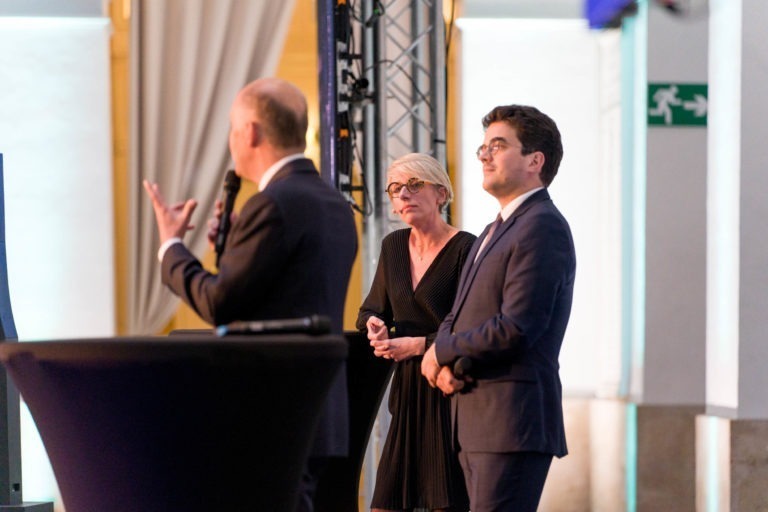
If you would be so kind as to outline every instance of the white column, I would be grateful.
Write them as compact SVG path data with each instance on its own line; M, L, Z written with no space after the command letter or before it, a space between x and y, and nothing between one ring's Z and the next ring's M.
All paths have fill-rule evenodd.
M34 11L30 2L13 2L0 8L0 150L4 155L6 233L10 297L19 340L114 336L115 310L112 191L112 164L109 56L110 20L98 17L82 18L68 15L59 17L3 17L14 5ZM24 500L60 500L46 455L27 408L22 404L21 430ZM64 10L66 2L58 2L56 6ZM83 0L69 7L88 4Z
M626 490L627 510L691 510L695 503L696 462L695 455L695 416L704 409L706 300L706 125L688 125L686 119L692 108L691 86L706 86L707 79L708 24L706 16L675 16L652 2L642 2L635 23L624 36L627 40L625 73L632 77L623 89L626 95L624 144L624 273L623 334L629 383L623 387L629 398L626 431ZM651 84L671 91L668 123L657 125L648 117L662 105L651 91Z
M768 214L768 174L765 169L768 158L768 105L764 91L768 78L766 59L768 44L763 37L768 17L768 3L758 0L712 0L711 84L711 127L708 144L709 150L707 308L707 403L709 413L737 418L768 419L768 370L768 346L766 342L768 323L768 246L766 218Z
M768 45L764 37L768 16L768 4L763 0L710 0L710 127L708 141L707 292L707 364L706 393L707 415L699 417L697 424L697 511L740 511L765 510L768 496L764 483L768 475L768 455L765 450L768 440L768 306L768 227L766 223L768 212L768 176L764 170L768 161L768 104L763 89L768 80Z

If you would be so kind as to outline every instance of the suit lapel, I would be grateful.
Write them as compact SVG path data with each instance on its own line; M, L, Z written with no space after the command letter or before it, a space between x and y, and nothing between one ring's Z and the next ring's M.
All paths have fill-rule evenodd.
M532 205L545 200L549 200L548 190L544 189L537 192L524 201L513 213L510 218L503 222L493 234L481 253L477 256L479 248L488 232L492 223L487 226L482 233L475 241L467 259L460 281L454 319L454 321L462 307L472 283L484 259L490 252L496 244L515 223L520 216L524 215L526 211L530 209Z
M466 286L468 276L472 270L478 252L483 240L489 231L491 224L489 224L483 231L480 236L476 238L468 255L461 273L457 295L461 302L463 302L463 297Z
M461 303L462 305L480 267L487 254L492 250L496 243L500 238L512 225L516 221L516 216L514 215L502 223L496 230L473 264L469 268L464 280L464 285L462 289ZM490 224L484 231L482 236L477 239L482 241L490 228Z

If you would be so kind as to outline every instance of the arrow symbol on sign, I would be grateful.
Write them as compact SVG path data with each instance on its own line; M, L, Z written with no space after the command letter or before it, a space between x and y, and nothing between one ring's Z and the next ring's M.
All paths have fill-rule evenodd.
M694 94L694 101L683 101L683 108L686 110L692 111L696 117L702 117L707 114L708 105L707 98L700 94Z

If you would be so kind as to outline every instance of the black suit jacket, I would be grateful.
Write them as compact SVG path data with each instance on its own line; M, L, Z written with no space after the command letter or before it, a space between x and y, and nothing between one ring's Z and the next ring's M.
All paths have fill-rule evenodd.
M467 392L455 395L453 402L457 438L462 450L477 452L501 452L534 451L561 456L567 454L562 413L562 398L558 358L571 307L575 270L575 253L569 225L552 202L546 189L533 194L499 227L474 263L475 256L488 228L475 242L463 271L453 309L441 325L435 341L438 363L450 364L461 355L471 357L476 385Z
M196 311L206 322L216 325L239 321L305 317L314 313L331 317L333 333L342 334L344 305L349 278L357 247L357 236L352 211L341 195L322 179L309 159L300 159L287 164L274 176L265 189L248 200L232 226L219 262L219 274L208 273L183 244L174 244L165 253L162 263L162 281ZM312 455L346 455L348 434L346 370L342 367L329 393L326 411L320 422Z

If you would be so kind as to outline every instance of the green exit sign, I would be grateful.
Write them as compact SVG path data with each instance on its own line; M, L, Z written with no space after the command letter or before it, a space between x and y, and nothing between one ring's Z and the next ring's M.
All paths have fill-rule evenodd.
M648 83L648 125L653 126L707 126L708 99L708 84L672 83Z

